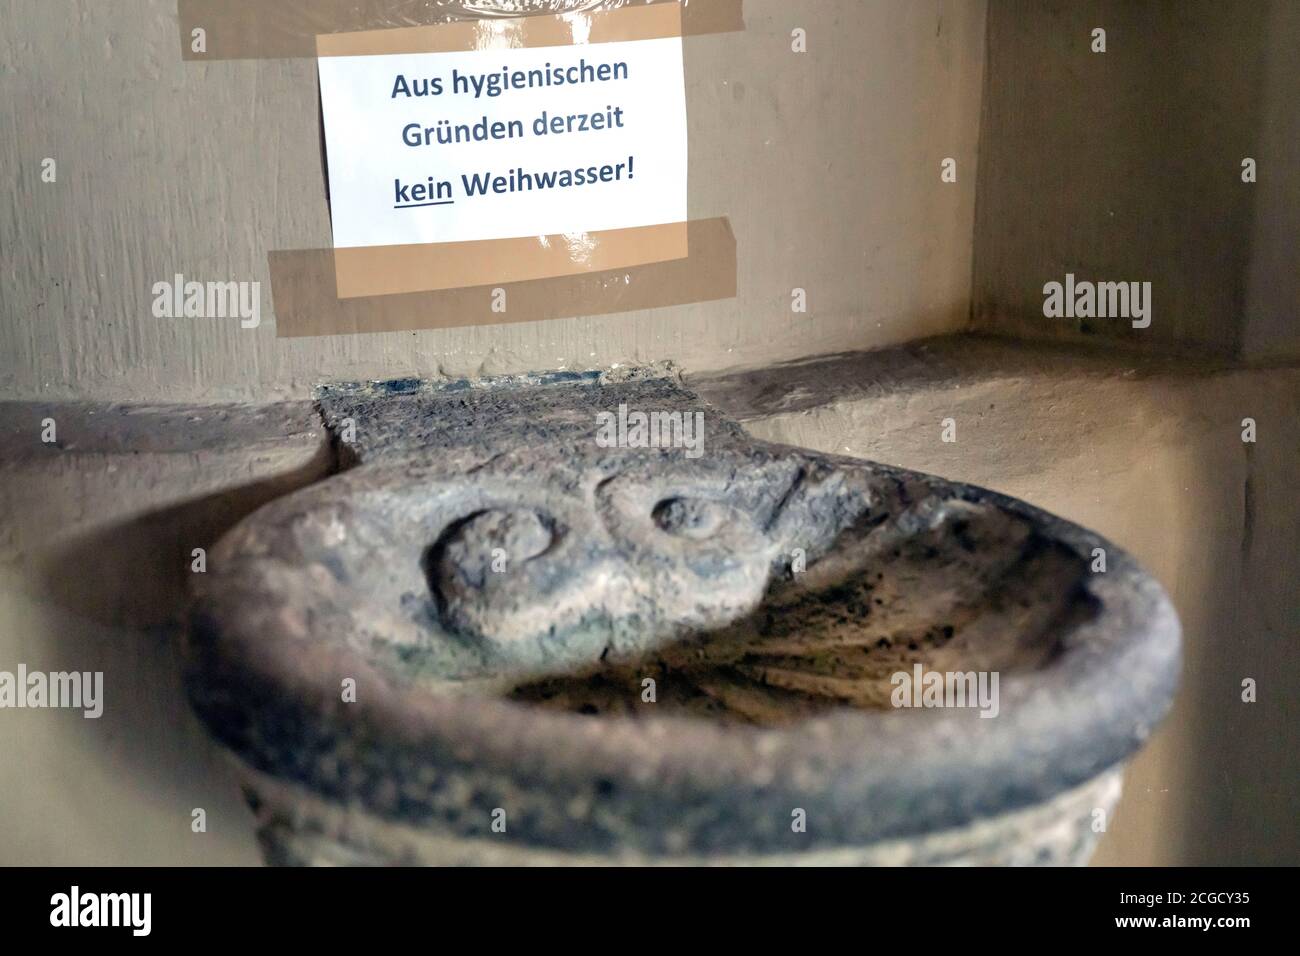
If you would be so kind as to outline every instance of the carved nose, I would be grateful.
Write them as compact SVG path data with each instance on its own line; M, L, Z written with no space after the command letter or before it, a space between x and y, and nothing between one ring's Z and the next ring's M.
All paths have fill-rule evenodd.
M584 569L578 550L568 550L562 545L573 544L571 531L555 516L525 507L492 507L453 522L432 546L426 559L428 580L442 627L455 635L472 640L479 649L498 661L511 660L518 664L537 663L546 655L538 642L549 626L567 627L586 605L600 605L600 591L583 582Z
M448 599L471 590L484 591L515 567L542 554L552 543L554 535L541 516L536 511L521 509L493 509L475 515L460 524L448 537L437 560L437 574L441 592Z

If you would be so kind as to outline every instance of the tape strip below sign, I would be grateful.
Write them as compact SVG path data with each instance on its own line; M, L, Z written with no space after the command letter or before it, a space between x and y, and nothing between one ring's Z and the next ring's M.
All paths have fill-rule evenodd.
M503 284L346 299L336 298L333 249L273 250L269 255L277 337L333 336L522 323L585 316L609 315L733 298L737 295L737 246L734 234L726 218L692 220L688 225L690 256L684 258L612 270ZM496 306L502 297L509 303L505 311Z
M336 292L340 298L366 297L572 275L684 258L688 255L686 118L681 39L681 10L675 3L579 14L503 19L319 36L317 41L335 255Z

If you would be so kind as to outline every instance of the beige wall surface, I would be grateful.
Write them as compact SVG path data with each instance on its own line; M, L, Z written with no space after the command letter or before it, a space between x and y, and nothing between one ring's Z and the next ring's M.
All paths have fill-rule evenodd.
M1300 203L1296 203L1297 98L1300 94L1295 52L1300 36L1300 7L1290 0L1007 0L989 5L988 56L981 137L973 291L975 327L1023 336L1114 341L1138 347L1196 349L1252 358L1300 356L1300 244ZM1152 283L1151 326L1136 330L1124 318L1045 318L1043 284L1063 280L1067 272L1089 281L1143 281ZM1245 157L1257 163L1257 182L1241 181ZM1105 29L1106 52L1093 52L1093 29Z
M961 328L968 316L985 4L980 0L745 0L745 31L686 38L692 218L729 216L739 248L736 299L623 314L471 328L286 340L276 338L266 253L329 245L329 221L323 180L315 62L308 59L182 62L174 0L90 3L67 0L0 0L0 165L9 177L0 225L0 397L172 401L304 397L318 381L406 376L457 376L671 358L692 370L710 370L891 343ZM188 280L260 281L263 325L241 330L238 319L154 318L152 285L180 273ZM808 314L791 314L791 289L807 289ZM957 159L958 183L940 183L940 162ZM791 53L791 30L807 30L807 53ZM57 161L57 182L42 182L42 161Z
M1265 45L1265 80L1258 162L1261 166L1251 242L1251 257L1242 351L1245 358L1267 360L1300 357L1300 175L1300 88L1300 2L1277 0L1269 5Z

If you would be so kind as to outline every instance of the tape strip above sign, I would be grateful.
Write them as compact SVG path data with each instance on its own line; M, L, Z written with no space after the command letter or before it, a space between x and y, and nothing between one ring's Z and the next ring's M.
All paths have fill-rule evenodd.
M316 58L318 35L420 26L459 21L490 23L496 18L484 15L500 11L501 4L464 2L449 5L438 0L178 0L178 17L182 59L201 61L236 59ZM743 0L691 0L681 6L681 34L687 36L743 30ZM521 15L557 13L556 9L528 9L525 3ZM202 50L196 50L194 30L203 30ZM679 0L645 0L649 5L679 4Z
M461 21L428 26L320 35L317 39L318 56L364 56L394 54L412 54L496 49L500 50L619 42L677 37L682 34L684 9L674 2L585 12L581 15L555 15Z

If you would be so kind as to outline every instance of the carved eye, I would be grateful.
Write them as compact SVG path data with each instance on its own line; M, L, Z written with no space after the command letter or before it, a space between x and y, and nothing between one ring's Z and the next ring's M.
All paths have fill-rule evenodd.
M659 529L670 535L695 540L702 540L713 536L734 518L734 509L723 503L706 499L687 497L672 497L660 501L652 510L652 520Z

